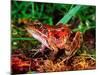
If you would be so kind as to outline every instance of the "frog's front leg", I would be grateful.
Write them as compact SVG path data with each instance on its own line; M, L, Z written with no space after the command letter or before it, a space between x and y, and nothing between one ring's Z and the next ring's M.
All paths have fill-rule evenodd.
M42 44L40 48L38 49L34 49L32 50L37 51L33 54L32 52L31 56L34 57L40 52L40 54L41 52L43 56L44 53L44 49L45 51L46 46Z
M43 54L46 47L44 44L42 44L39 50L39 52L41 52Z

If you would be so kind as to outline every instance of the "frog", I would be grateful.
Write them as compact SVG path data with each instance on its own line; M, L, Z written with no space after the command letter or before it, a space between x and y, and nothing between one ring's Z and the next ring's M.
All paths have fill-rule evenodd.
M42 53L46 50L44 49L47 48L51 50L51 56L53 59L60 49L61 51L63 48L66 55L67 60L68 59L74 55L80 47L82 42L82 33L79 31L75 32L74 36L72 37L73 32L72 31L68 26L68 24L58 23L60 24L54 25L44 24L37 20L29 22L26 22L26 24L25 28L29 34L30 34L41 43L41 45L40 49L37 50Z

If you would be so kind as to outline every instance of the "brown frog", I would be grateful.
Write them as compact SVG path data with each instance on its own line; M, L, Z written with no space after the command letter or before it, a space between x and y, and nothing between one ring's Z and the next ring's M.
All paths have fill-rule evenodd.
M51 26L47 24L42 24L41 22L37 21L32 21L34 22L30 22L26 23L26 30L36 39L40 42L42 43L42 45L40 49L39 50L40 52L44 52L46 46L48 48L52 51L52 57L53 57L59 52L57 51L64 49L65 51L66 56L67 54L68 59L76 53L78 48L80 48L81 40L82 40L82 36L81 32L77 31L79 32L76 32L74 36L72 37L73 32L71 31L69 27L65 24L65 25L61 23L60 23L55 26Z

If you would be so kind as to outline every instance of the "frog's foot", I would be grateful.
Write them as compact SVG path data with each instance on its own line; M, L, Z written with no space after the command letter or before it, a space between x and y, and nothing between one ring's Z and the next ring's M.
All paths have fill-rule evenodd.
M39 54L44 55L44 51L46 47L44 45L40 45L42 46L38 49L33 49L31 50L36 52L35 53L31 53L31 55L29 56L33 57L37 56Z

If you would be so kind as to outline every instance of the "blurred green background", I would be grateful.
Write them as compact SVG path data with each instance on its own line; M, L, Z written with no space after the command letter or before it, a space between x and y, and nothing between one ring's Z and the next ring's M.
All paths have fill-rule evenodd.
M96 21L96 6L79 5L67 4L50 3L31 2L19 1L11 1L11 27L12 31L11 32L12 40L11 42L12 46L12 50L20 49L20 48L24 50L28 50L31 49L35 47L36 48L38 44L41 44L38 41L30 36L29 35L22 25L22 24L19 23L19 20L22 19L34 20L38 20L42 22L42 23L46 23L52 25L54 25L60 22L65 23L71 24L72 30L76 32L76 31L80 31L84 34L87 30L92 30L90 29L94 30L94 37L95 37Z

